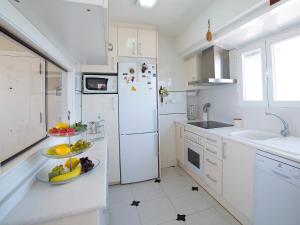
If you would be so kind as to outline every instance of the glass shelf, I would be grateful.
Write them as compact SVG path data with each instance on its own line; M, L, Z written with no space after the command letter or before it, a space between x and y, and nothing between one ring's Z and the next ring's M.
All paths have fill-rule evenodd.
M75 151L70 153L66 155L52 155L47 152L52 148L53 148L57 147L55 146L49 148L41 149L40 152L42 155L48 158L53 159L60 159L69 158L79 155L88 151L93 145L92 141L91 143L90 141L90 146L79 151ZM67 143L66 145L68 145Z
M50 182L49 179L48 174L55 166L60 165L64 165L65 161L61 160L61 163L58 161L51 163L50 163L38 172L37 176L37 180L42 182L54 185L57 185L66 184L76 180L83 176L87 175L92 172L100 165L100 161L98 159L94 158L89 158L94 164L94 165L93 169L76 177L66 180L59 182Z

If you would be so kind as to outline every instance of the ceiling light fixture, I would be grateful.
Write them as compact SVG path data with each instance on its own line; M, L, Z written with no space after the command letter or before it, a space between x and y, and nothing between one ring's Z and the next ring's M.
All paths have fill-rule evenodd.
M146 8L151 8L156 4L157 0L137 0L137 4L141 7Z

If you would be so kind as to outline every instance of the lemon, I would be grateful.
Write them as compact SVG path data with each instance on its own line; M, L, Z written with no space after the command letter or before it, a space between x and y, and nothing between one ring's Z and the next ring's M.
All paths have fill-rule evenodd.
M68 155L71 151L71 149L67 146L69 145L60 145L58 146L57 146L55 150L57 155Z
M57 123L55 127L58 129L65 129L69 127L68 123L62 122L58 122L60 123Z
M60 175L54 177L50 179L50 182L62 182L76 177L80 175L81 173L81 166L77 166L73 171Z
M65 168L66 167L70 169L70 162L72 162L72 169L74 169L78 166L79 162L79 159L77 158L70 158L72 159L68 159L65 164Z

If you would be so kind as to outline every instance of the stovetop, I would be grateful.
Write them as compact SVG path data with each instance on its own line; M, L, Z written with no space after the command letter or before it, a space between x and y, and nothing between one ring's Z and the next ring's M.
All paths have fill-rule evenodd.
M188 123L188 124L199 127L206 129L212 129L216 128L229 127L234 125L219 122L213 121L203 121L201 122L194 122Z

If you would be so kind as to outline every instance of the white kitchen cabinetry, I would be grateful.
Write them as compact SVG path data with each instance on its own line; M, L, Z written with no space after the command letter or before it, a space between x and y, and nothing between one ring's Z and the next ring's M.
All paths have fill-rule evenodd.
M223 172L223 198L229 202L233 207L239 211L250 220L252 220L253 197L255 164L255 150L251 147L244 145L234 141L224 140L224 149Z
M138 57L149 58L157 58L157 32L154 30L149 30L142 29L138 30Z
M184 64L185 66L186 86L188 89L193 87L189 86L188 87L188 82L196 81L200 79L201 69L201 55L197 54L195 55L190 57L185 60Z
M179 123L175 123L175 127L176 149L176 154L177 162L181 165L183 166L185 161L184 156L184 125Z
M119 27L118 30L118 56L121 57L134 57L153 58L157 58L157 32L154 30L140 29L123 27Z
M108 51L107 55L108 55L107 61L108 60L106 65L81 65L81 72L88 73L117 73L118 53L118 31L117 26L110 26L109 31L109 36Z
M91 121L99 120L99 117L105 121L105 134L107 138L108 147L109 183L114 184L120 182L120 174L119 151L119 137L118 102L118 95L112 94L104 95L88 95L84 94L82 97L82 119L83 123L87 123Z

